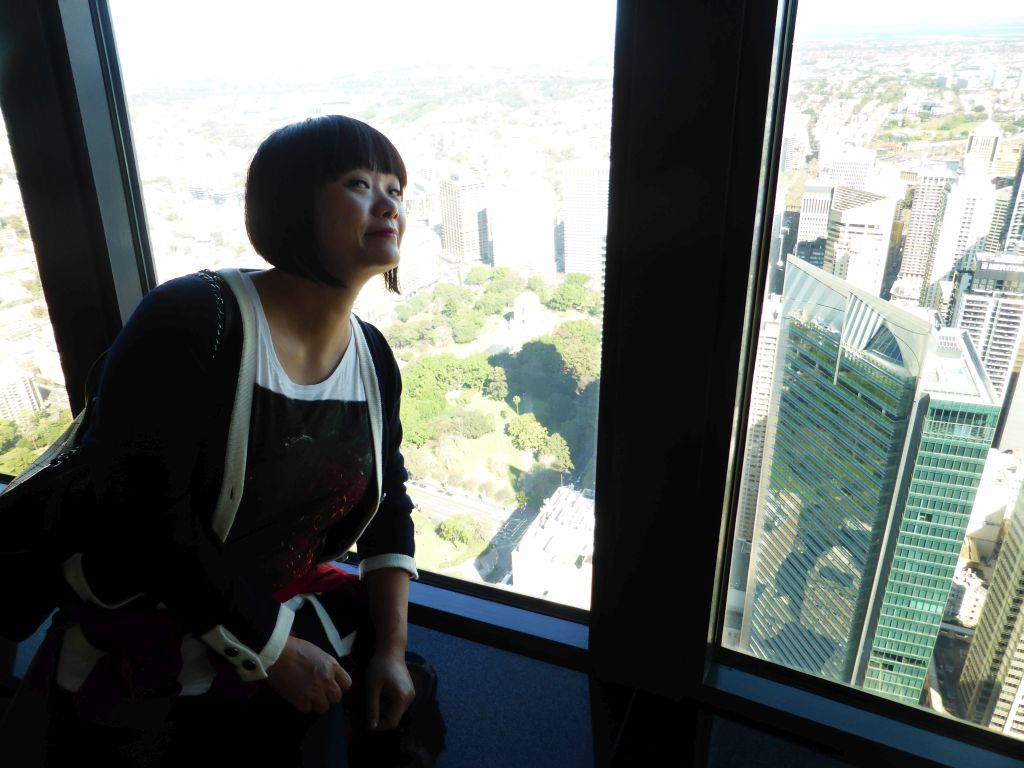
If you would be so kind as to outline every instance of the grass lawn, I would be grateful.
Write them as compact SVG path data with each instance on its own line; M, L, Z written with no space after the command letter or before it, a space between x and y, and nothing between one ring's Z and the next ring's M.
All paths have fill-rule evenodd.
M486 542L480 541L461 546L456 546L438 536L435 529L437 524L433 519L418 510L414 510L412 514L416 532L416 558L417 566L426 570L436 571L462 563L481 554L486 547Z

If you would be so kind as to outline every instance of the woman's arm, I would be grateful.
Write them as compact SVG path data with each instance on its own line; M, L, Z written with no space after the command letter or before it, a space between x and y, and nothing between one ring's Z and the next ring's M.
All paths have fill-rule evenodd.
M368 668L366 689L367 725L371 730L387 730L395 727L415 697L415 691L405 661L408 632L407 627L409 584L409 573L399 568L383 568L366 574L365 579L376 642L374 652Z
M95 424L86 439L94 453L93 472L98 495L79 554L64 566L68 582L79 597L102 607L117 607L142 592L153 602L163 602L187 630L201 637L238 669L242 679L260 679L285 645L292 613L273 599L269 586L256 574L239 573L224 566L220 543L210 529L211 504L196 499L196 476L204 450L212 450L219 441L206 442L213 423L226 425L237 374L240 328L229 324L230 332L217 331L223 317L210 282L194 276L169 281L147 295L118 337L108 356L101 383ZM220 283L221 297L230 317L234 317L231 289Z

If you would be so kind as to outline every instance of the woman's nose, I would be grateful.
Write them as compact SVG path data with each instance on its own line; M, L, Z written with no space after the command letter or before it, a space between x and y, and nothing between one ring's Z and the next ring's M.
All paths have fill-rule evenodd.
M381 193L378 197L376 214L388 218L397 218L400 208L400 203L394 197L387 193Z

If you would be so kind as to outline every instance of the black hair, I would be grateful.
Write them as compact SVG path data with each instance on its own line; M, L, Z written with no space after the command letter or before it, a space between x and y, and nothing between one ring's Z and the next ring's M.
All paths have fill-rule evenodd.
M366 123L342 115L326 115L285 126L273 132L259 146L249 166L245 192L245 220L247 233L254 248L267 262L284 271L320 283L336 286L341 285L324 267L317 235L317 195L321 187L353 169L364 168L397 176L404 191L407 184L406 168L397 150L387 137ZM389 291L399 293L397 267L383 275Z

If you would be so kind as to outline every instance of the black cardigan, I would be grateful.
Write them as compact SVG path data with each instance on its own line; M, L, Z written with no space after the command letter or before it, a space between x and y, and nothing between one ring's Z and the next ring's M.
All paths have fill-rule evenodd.
M243 679L259 679L281 650L282 610L261 573L225 572L219 556L221 545L209 526L219 491L228 429L241 353L242 327L235 295L216 273L204 272L171 280L148 293L114 343L104 365L94 421L83 443L93 458L96 503L75 576L68 577L77 592L104 607L163 603L178 617L186 631L201 637L238 667ZM400 449L402 433L399 417L401 382L397 363L380 331L360 320L374 366L381 399L382 501L378 509L374 482L361 504L328 532L320 562L335 558L351 547L369 516L373 518L357 541L361 559L395 553L410 560L414 552L412 504L405 490L407 475ZM271 636L277 636L270 657L266 653Z

